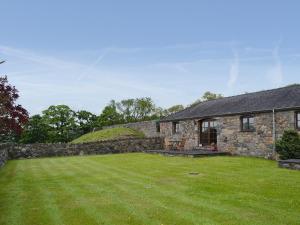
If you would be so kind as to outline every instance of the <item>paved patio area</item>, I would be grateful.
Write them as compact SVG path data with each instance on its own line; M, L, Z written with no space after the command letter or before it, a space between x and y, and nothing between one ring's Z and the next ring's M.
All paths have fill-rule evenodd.
M232 155L228 152L219 151L203 150L187 150L183 151L173 150L148 150L144 153L158 154L173 156L177 156L196 157L200 157L213 156L217 156Z

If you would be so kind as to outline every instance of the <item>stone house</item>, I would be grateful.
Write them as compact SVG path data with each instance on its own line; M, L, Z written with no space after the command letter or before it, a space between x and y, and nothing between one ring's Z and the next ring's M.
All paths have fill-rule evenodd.
M181 150L187 150L206 149L226 151L239 155L249 155L270 158L275 158L275 140L280 137L285 129L297 129L300 133L300 85L290 85L290 86L269 90L245 94L202 102L176 113L163 118L160 122L160 129L161 135L164 139L164 144L166 149Z

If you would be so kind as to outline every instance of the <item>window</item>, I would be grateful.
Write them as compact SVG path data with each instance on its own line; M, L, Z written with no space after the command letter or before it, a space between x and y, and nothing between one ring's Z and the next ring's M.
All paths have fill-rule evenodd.
M300 112L296 112L295 117L296 127L299 131L300 129Z
M255 130L254 123L254 117L252 116L244 116L242 117L241 118L241 130L244 131L253 131Z
M203 120L205 121L201 121L200 134L200 144L205 145L203 146L207 145L216 144L217 142L217 124L215 120Z
M159 133L160 131L160 122L158 120L156 123L156 132Z
M173 134L180 132L179 131L179 122L173 122L172 124L172 128Z

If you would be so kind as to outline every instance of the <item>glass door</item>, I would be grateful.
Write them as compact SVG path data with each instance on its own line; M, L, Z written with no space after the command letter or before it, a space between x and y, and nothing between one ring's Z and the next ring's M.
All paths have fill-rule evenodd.
M214 120L204 120L200 122L200 144L202 144L204 146L210 145L214 145L217 144L217 136L216 121Z

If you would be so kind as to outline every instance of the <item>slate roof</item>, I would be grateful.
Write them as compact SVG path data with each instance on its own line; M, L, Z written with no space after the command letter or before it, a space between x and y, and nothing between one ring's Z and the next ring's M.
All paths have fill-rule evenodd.
M249 113L262 112L272 111L273 109L277 110L292 109L300 108L300 84L292 85L280 88L250 93L213 100L202 102L178 112L161 119L161 121L172 121L189 119L204 118L215 116L220 116Z

